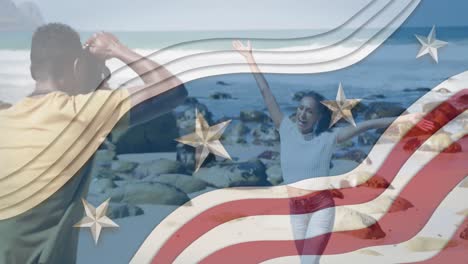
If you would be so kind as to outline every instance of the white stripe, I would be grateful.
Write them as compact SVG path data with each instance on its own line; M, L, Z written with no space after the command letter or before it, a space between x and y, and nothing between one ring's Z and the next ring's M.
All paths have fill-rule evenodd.
M415 252L411 251L407 248L407 244L412 242L422 237L427 237L438 238L448 240L452 237L458 227L464 220L465 216L455 214L459 210L466 209L466 205L459 202L468 200L468 190L461 188L454 188L438 207L428 222L415 237L402 243L382 246L378 246L366 248L366 250L372 250L382 255L380 256L372 256L363 254L361 250L354 251L349 253L333 255L325 255L321 257L321 263L327 264L350 263L399 263L414 262L426 260L438 254L442 248L438 250L423 252ZM276 264L293 264L298 263L298 256L290 256L286 257L277 258L261 263ZM453 250L467 250L463 247Z
M229 246L243 242L252 241L275 240L292 240L292 235L288 215L282 216L273 215L275 216L255 216L240 218L221 225L209 231L183 251L176 260L176 263L188 263L184 260L192 259L196 263L213 252ZM420 170L420 169L440 153L436 152L429 152L418 150L411 157L408 161L401 169L392 184L396 189L387 189L377 198L366 203L354 205L340 206L336 207L336 215L340 215L340 211L351 209L367 215L372 215L377 221L385 215L390 207L392 203L379 203L379 201L388 197L394 199L400 194L403 189ZM338 222L340 218L335 218L334 232L339 231L354 230L368 227L376 222L370 222L366 223L360 222L350 222L350 219L343 219L347 222ZM450 142L446 142L446 147L464 136L468 131L464 131L464 134L459 134ZM459 117L454 119L449 123L454 124L463 119L460 114ZM426 144L439 133L435 133L421 148ZM374 213L376 208L380 209L380 213ZM454 155L452 154L440 154L443 155Z
M400 1L391 1L389 6L366 24L359 28L354 35L330 46L323 47L318 50L305 47L303 52L295 53L274 51L270 52L254 52L257 61L262 71L280 73L314 73L331 71L341 69L353 65L366 57L383 43L401 25L421 1L415 0L402 0ZM175 55L169 51L161 54L157 61L164 62L170 62L163 65L185 82L208 76L233 73L251 72L240 55L232 50L218 51L214 53L200 53L180 58L166 56ZM379 1L378 6L384 5L387 1ZM369 10L375 12L380 10L375 8ZM321 38L316 41L320 42Z
M290 51L304 51L300 53L300 60L291 62L294 64L301 62L311 63L303 58L301 54L333 46L335 53L345 55L344 52L352 50L346 49L339 50L345 46L343 42L357 32L362 31L366 23L369 23L373 16L392 6L390 0L374 0L365 5L355 14L350 17L348 23L343 24L332 30L318 35L312 36L307 38L312 44L309 46L287 47L287 52L273 52L276 51L284 51L284 47L275 50L271 50L270 55L275 53L280 55L280 61L275 61L269 56L258 55L257 61L260 63L269 63L284 64L285 60L290 60ZM148 57L157 61L161 64L170 69L172 73L179 73L188 70L193 70L200 67L216 65L234 60L230 63L244 63L238 54L230 49L228 51L214 48L207 52L200 51L199 45L202 43L211 44L216 43L220 46L231 47L230 41L213 39L215 40L200 40L178 44L158 51L152 54L148 55ZM129 67L125 66L112 73L115 78L129 81L125 76L129 75L134 76ZM383 24L374 28L367 26L365 31L369 34L376 33L376 28L384 28ZM113 60L110 66L112 69L121 64ZM286 40L294 46L295 39L281 39L282 42ZM136 75L132 82L139 82L139 79ZM358 38L354 35L347 43ZM214 61L210 61L209 58L213 59L213 52L216 53ZM361 41L371 39L368 37L363 37ZM276 40L268 40L268 42L274 44ZM359 48L359 46L354 45L355 49ZM218 74L213 71L213 75ZM330 58L324 57L328 60Z
M200 209L203 210L221 202L246 198L275 197L288 197L283 187L276 187L272 188L254 188L256 191L246 191L245 187L241 191L233 189L229 190L220 190L203 195L191 201L195 206L191 207L187 206L177 210L158 226L153 231L132 260L133 263L142 263L150 261L153 253L161 247L162 243L179 227L168 224L169 219L174 218L180 220L186 221L198 214ZM290 66L276 66L270 65L271 69L270 72L292 72L296 73L303 72L315 72L323 67L329 70L343 68L355 63L365 57L386 39L409 15L420 1L413 1L403 14L394 21L389 28L384 29L379 39L371 39L364 48L358 50L349 56L339 60L318 65L292 67ZM231 65L220 67L209 67L202 69L199 68L195 70L182 73L179 77L185 82L211 75L239 72L248 72L247 67ZM380 164L380 162L374 162L374 166Z
M188 221L203 211L216 205L229 201L251 198L279 198L288 196L283 186L278 186L269 188L252 188L248 192L249 188L236 188L217 190L202 195L191 200L192 206L184 206L179 208L172 213L157 226L147 238L135 255L130 263L145 263L151 261L152 256L172 234L184 223ZM388 155L388 151L377 151L377 146L370 151L368 156L373 161L373 165L362 164L352 171L338 176L331 177L321 178L324 186L328 186L330 182L338 187L341 180L353 177L357 178L356 171L364 170L373 173L380 167L384 158ZM433 89L435 91L443 86L453 93L455 93L468 86L468 71L448 79ZM412 105L408 110L410 112L421 111L422 107L425 103L447 99L448 95L444 95L434 92L429 92ZM303 188L307 183L306 181L295 186ZM363 183L366 179L356 180L357 184ZM378 145L381 140L379 138ZM328 181L329 178L333 179Z

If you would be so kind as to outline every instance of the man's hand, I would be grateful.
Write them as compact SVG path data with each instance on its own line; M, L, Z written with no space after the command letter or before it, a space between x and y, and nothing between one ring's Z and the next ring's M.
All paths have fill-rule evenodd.
M85 42L84 46L89 48L90 52L99 58L106 60L118 57L121 52L125 47L121 44L117 37L110 33L106 32L100 32L95 34Z

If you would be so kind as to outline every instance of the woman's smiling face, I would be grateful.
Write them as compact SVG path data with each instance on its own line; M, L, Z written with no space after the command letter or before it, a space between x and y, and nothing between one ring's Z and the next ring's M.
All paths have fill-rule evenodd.
M300 132L303 134L306 134L312 132L321 115L318 111L320 102L318 102L313 98L308 96L304 96L301 100L297 109L296 114L296 123Z

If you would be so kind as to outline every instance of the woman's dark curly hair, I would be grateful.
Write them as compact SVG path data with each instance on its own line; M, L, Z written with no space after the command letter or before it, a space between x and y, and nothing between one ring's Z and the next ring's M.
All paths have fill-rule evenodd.
M309 97L315 100L317 104L316 104L318 109L317 110L321 117L320 118L317 122L315 130L315 135L318 135L328 130L329 128L330 123L331 119L331 113L329 109L324 105L320 102L327 99L325 99L325 97L318 93L313 91L309 91L305 93L304 93L301 99L305 97Z

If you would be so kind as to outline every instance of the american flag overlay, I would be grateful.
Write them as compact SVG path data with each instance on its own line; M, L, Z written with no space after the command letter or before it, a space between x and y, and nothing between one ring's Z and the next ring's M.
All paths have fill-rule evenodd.
M463 161L467 159L465 151L450 153L450 150L459 147L464 149L467 143L466 132L436 155L416 173L397 191L392 203L386 208L382 208L384 212L377 221L363 224L362 228L351 230L336 230L331 234L331 238L323 254L328 255L344 254L365 248L398 244L414 238L429 221L440 204L447 196L466 176L468 168ZM269 217L270 221L275 221L276 216L289 214L289 200L273 190L262 190L258 198L253 189L239 190L235 192L221 190L216 196L218 201L199 211L191 218L183 217L183 223L172 233L167 238L154 252L151 263L172 263L189 247L217 228L227 225L224 231L228 234L231 225L235 229L242 226L233 224L237 219L247 225L248 218ZM378 169L355 186L339 188L340 197L334 198L337 211L356 205L375 202L381 195L387 191L386 187L369 188L373 182L384 180L392 184L405 163L416 154L419 148L443 127L458 117L462 117L468 105L468 90L462 88L429 112L424 118L438 123L435 129L426 133L419 130L416 126L410 129L392 148ZM279 236L275 239L258 239L246 235L245 240L228 238L231 244L204 255L200 260L203 263L217 263L230 259L247 263L258 263L272 259L297 254L294 241ZM430 262L436 259L443 262L464 263L464 259L444 253L447 248L441 248L437 256L422 262ZM408 201L419 210L399 215L391 213L402 210L401 198ZM177 211L168 217L165 221L179 221ZM313 245L314 240L320 240L320 236L302 240L301 243L309 243ZM465 225L464 221L452 237L455 241ZM163 231L162 234L152 233L159 240L168 233ZM361 238L370 232L376 236L368 239ZM314 247L303 254L315 255ZM305 210L300 214L312 214L313 210ZM314 193L310 191L306 196ZM344 178L349 175L340 175ZM270 198L265 194L269 192ZM196 199L192 203L196 205Z
M35 1L0 0L0 211L0 264L21 263L29 264L96 263L167 264L347 263L468 263L468 45L468 4L463 1L411 0L340 0L326 1L236 0L231 3L212 0L148 1Z

